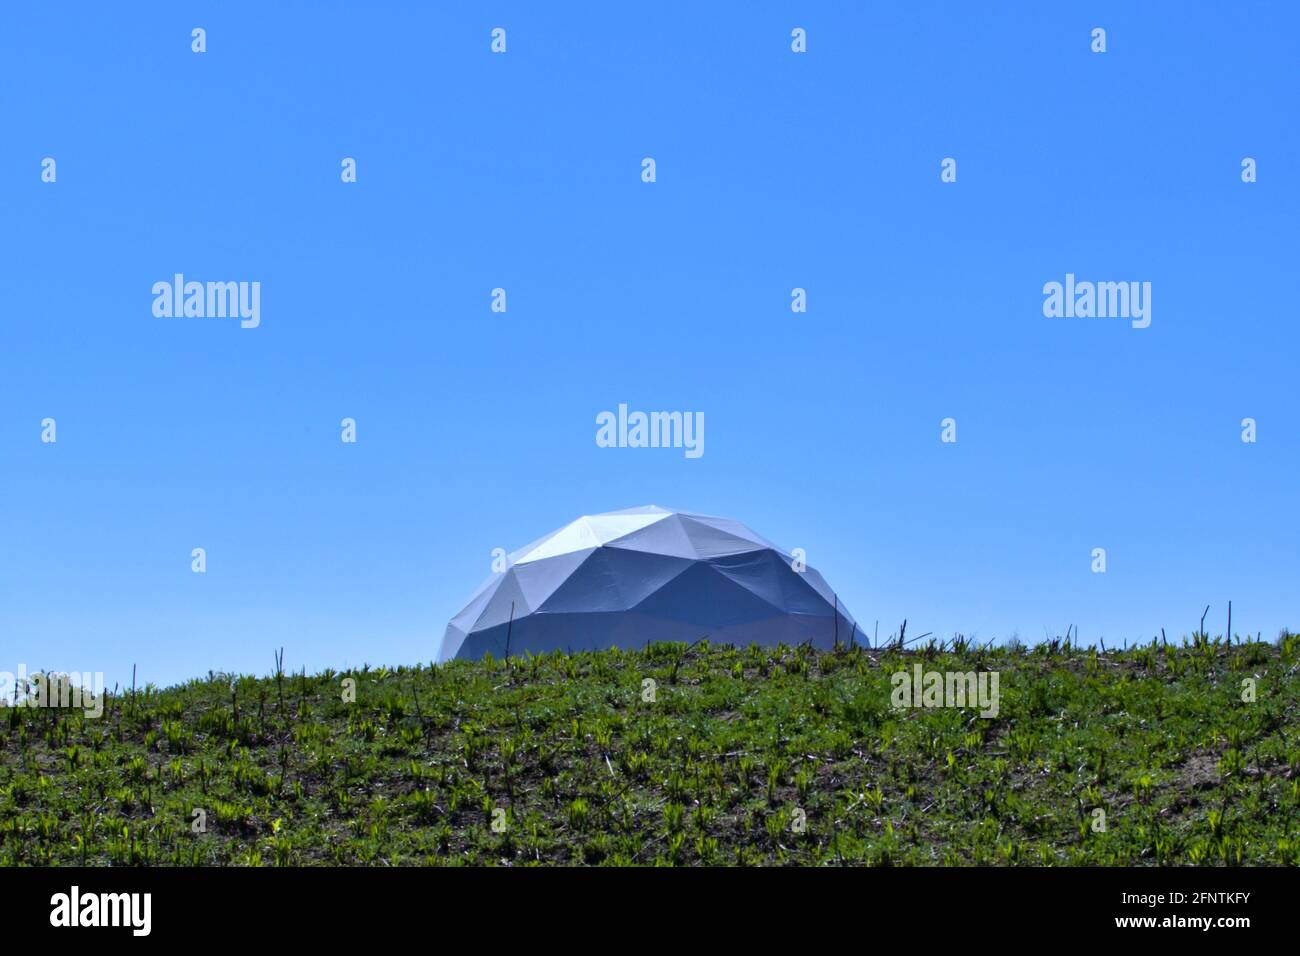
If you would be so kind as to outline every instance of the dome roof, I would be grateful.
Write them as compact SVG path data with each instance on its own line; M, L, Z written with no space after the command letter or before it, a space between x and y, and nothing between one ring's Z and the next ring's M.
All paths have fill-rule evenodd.
M582 517L509 555L507 568L489 578L447 626L438 660L561 650L575 651L614 646L637 649L653 641L695 641L705 637L716 643L811 643L822 648L850 640L856 625L821 576L809 566L796 572L792 556L738 522L728 519L648 506Z

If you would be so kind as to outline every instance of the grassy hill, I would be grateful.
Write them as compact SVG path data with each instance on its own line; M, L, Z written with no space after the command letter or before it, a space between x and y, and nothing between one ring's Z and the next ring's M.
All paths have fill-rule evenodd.
M1104 653L1066 645L983 649L965 643L892 650L653 645L643 652L611 651L422 667L234 678L221 674L168 689L109 695L99 720L68 709L0 709L0 862L7 864L810 864L1297 864L1300 852L1300 636L1234 644L1198 637ZM998 671L1001 702L995 719L968 708L893 708L891 675L918 664L928 671ZM1242 701L1247 677L1255 680L1255 701Z

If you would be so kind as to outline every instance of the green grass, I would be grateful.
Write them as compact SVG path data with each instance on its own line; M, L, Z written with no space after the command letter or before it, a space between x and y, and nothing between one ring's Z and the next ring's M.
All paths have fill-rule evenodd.
M641 652L611 651L410 668L198 680L175 688L109 696L101 719L87 719L80 711L11 707L0 711L0 864L34 865L823 864L1295 865L1300 858L1300 637L1233 644L1198 636L1191 641L1101 653L1056 642L1033 648L926 647L902 651L654 645ZM1000 714L987 720L971 709L892 709L890 675L918 663L937 671L994 670L1000 674ZM1245 678L1256 680L1256 701L1241 700ZM344 701L344 679L355 680L355 702ZM198 808L205 814L205 832L193 832Z

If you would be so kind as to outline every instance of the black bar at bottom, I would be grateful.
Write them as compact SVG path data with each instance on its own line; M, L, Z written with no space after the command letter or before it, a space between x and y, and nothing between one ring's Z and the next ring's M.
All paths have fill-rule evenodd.
M762 939L776 927L810 929L829 920L860 931L900 926L944 947L967 933L1050 930L1060 939L1200 934L1207 939L1230 941L1256 931L1285 934L1294 929L1300 896L1300 871L1293 869L760 869L364 868L304 869L52 869L0 869L0 917L9 941L77 932L83 942L93 937L219 943L258 937L297 943L373 945L376 935L455 924L458 935L480 933L486 942L553 932L558 921L568 932L616 934L607 940L703 925L711 937Z

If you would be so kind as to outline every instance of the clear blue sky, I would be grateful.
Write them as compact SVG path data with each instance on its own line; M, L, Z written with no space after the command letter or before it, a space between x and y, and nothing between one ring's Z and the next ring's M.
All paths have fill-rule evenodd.
M289 668L432 660L446 622L488 573L492 548L514 549L582 514L651 503L735 517L787 548L801 547L866 627L1035 640L1075 624L1083 642L1189 632L1207 603L1216 634L1232 599L1237 631L1300 627L1300 407L1296 286L1299 17L1293 4L851 4L163 3L15 6L0 37L0 303L0 669L51 667L168 683L215 669L267 671L282 644ZM151 286L179 271L191 279L261 281L261 322L153 317ZM705 413L707 451L597 448L594 416L618 406ZM1152 282L1152 323L1043 317L1043 285L1065 277ZM340 183L342 157L357 158L359 182ZM507 289L508 313L489 311L491 288ZM958 159L958 182L940 183L942 158ZM940 443L942 418L957 419L958 443ZM358 443L341 443L339 421L357 419ZM1242 417L1258 420L1258 443L1240 441ZM807 288L808 313L790 312L794 286ZM792 28L807 29L808 53L790 52ZM191 28L207 29L207 53L191 53ZM207 574L190 572L193 547L207 549ZM496 26L507 29L507 54L488 51ZM1092 548L1107 549L1107 573L1091 573ZM1258 160L1258 183L1240 181L1245 156ZM1107 53L1089 51L1095 26L1107 29ZM57 419L57 444L40 442L45 417ZM657 183L640 181L644 156L657 160ZM57 182L40 181L45 156L57 159Z

